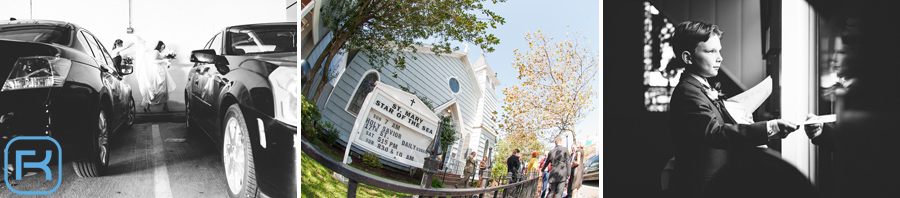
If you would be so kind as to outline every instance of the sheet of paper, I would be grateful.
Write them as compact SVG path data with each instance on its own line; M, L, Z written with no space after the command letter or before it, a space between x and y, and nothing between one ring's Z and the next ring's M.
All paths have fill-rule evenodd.
M749 111L749 112L740 104L735 102L727 101L723 101L725 107L728 111L729 114L740 124L752 124L753 122L752 115L753 111Z
M804 125L809 124L823 123L834 122L836 121L836 114L829 114L831 115L826 115L811 117L813 118L808 119L803 123Z
M733 97L727 99L725 100L739 104L749 115L754 111L769 97L772 92L772 80L770 75L761 82L755 86Z
M769 97L772 91L772 81L770 76L767 77L761 82L755 86L733 97L727 99L723 102L726 108L734 119L741 124L749 124L753 123L752 113Z

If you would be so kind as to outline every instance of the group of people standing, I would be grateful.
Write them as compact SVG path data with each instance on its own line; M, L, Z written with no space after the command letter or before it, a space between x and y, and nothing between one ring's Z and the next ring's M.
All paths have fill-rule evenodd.
M537 163L538 167L534 168L536 160L537 152L532 152L532 159L529 163L529 170L540 170L542 174L541 198L548 197L558 198L565 197L573 198L577 197L579 190L582 186L584 170L584 153L583 146L580 142L569 149L564 146L562 137L557 137L554 142L556 146L547 152L546 156Z
M138 36L130 34L130 40L127 45L122 39L116 39L109 54L114 57L115 67L121 69L123 65L129 64L133 67L134 75L139 85L139 89L142 96L141 105L143 112L152 113L151 105L163 105L162 110L166 112L170 111L167 104L170 92L176 90L176 84L167 70L171 66L171 62L175 57L174 52L166 48L166 44L162 41L145 41Z
M507 183L512 183L524 181L530 175L534 175L542 173L540 178L541 184L540 190L541 198L548 197L560 198L562 197L575 198L583 182L584 164L584 154L583 145L579 142L570 149L565 146L561 137L557 137L554 142L556 146L552 150L548 151L544 157L539 160L539 152L535 151L531 152L531 157L526 165L521 162L522 156L518 148L514 149L506 161L507 168L507 172L510 177ZM463 176L464 180L463 183L468 183L469 178L474 174L476 161L475 159L476 153L472 151L467 158ZM485 167L485 160L489 160L486 156L479 168L483 171L490 171L490 167ZM454 186L459 189L459 183Z

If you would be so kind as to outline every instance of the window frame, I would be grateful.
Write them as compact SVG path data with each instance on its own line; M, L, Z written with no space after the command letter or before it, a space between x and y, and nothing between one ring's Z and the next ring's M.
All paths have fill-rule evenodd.
M350 98L348 98L347 103L344 108L344 110L355 117L358 116L359 111L362 110L362 105L360 105L360 109L357 110L357 112L353 112L349 110L349 108L353 103L354 99L356 96L358 90L369 74L374 74L376 78L374 82L376 82L380 82L380 73L373 69L369 70L368 70L361 75L354 90L351 93ZM375 83L373 83L372 87L373 86L375 86ZM364 101L364 97L362 100Z
M450 94L453 95L457 95L461 93L459 92L462 92L462 84L459 77L455 76L448 76L445 81ZM455 79L457 82L457 89L458 89L455 93L453 90L451 86L450 85L450 81L451 79Z

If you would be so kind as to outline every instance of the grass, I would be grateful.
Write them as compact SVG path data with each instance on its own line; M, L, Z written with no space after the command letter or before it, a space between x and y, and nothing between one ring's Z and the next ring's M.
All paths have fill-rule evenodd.
M301 197L333 197L340 198L347 197L347 186L339 181L332 178L330 174L334 173L321 165L304 153L302 153L301 166L302 178L301 187ZM357 197L412 197L408 194L394 192L370 186L363 184L359 184L357 191Z
M313 144L320 148L320 150L324 152L330 156L334 159L338 161L343 161L343 157L336 154L330 149L326 149L328 148L320 141L314 139ZM380 175L373 172L360 167L354 164L348 164L351 166L359 170L361 170L368 173L373 175L380 176ZM398 182L414 185L420 185L418 184L412 183L410 182L397 180L393 178L384 177L380 177L386 179L387 179Z
M302 178L301 187L301 197L333 197L340 198L347 197L347 186L339 181L331 177L333 171L326 168L311 158L306 153L302 153L301 166ZM360 183L357 189L357 197L375 197L379 198L386 197L411 197L411 195L407 194L390 191L367 185ZM339 161L343 159L327 149L321 149L330 156ZM320 148L327 148L319 141L311 142ZM357 169L364 170L354 166Z

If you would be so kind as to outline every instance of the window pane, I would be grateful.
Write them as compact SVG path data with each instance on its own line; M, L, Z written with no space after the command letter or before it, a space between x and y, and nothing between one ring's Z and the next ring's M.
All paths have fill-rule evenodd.
M31 25L21 25L17 26L11 26L0 29L0 38L14 40L30 42L51 43L56 43L64 45L68 44L70 32L66 28L62 27L32 25Z
M671 70L665 68L668 64L675 56L674 52L668 40L674 33L674 25L666 17L659 14L655 7L648 2L645 2L644 39L644 86L647 88L645 92L645 106L648 112L665 112L668 110L669 98L672 92L679 81L683 69Z
M354 94L347 109L350 112L354 114L358 114L363 102L364 102L366 96L373 90L378 77L376 73L370 73L365 76Z
M458 93L459 91L459 83L456 78L451 78L449 82L449 84L450 88L453 93Z

